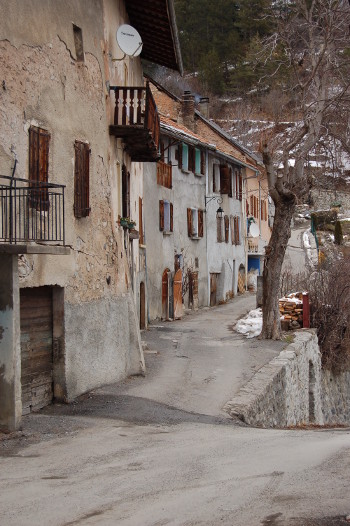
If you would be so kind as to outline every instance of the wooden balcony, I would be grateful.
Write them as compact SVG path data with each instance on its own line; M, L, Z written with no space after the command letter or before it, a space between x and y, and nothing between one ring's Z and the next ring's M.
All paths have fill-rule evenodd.
M114 91L115 97L115 103L114 124L110 125L109 130L110 134L116 137L124 140L126 152L130 155L132 161L147 162L157 161L160 157L158 149L159 145L160 125L159 117L154 99L148 84L144 87L125 87L111 86L109 89Z
M157 164L157 184L161 185L167 188L172 188L172 165L166 163L162 161L158 161Z

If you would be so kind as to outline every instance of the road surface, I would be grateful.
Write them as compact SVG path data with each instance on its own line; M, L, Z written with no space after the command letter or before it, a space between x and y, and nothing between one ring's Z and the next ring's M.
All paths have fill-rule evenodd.
M254 305L254 298L246 296L229 304L201 312L177 322L158 325L145 332L147 376L134 378L96 390L70 405L55 405L24 419L23 431L0 442L0 526L7 526L166 526L224 525L229 526L316 526L346 525L345 516L350 513L350 429L310 429L270 430L250 428L232 420L222 410L222 406L262 365L279 351L278 343L273 347L254 340L246 340L231 331L234 320Z

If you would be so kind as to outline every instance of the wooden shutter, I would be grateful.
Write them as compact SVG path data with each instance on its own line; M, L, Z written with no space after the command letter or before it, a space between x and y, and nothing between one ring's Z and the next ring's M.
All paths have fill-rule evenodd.
M253 197L252 194L250 197L250 211L249 209L250 216L253 216L254 214Z
M232 169L233 168L229 167L229 174L228 189L229 187L228 195L229 197L233 197L232 184Z
M215 178L216 173L215 166L217 165L213 164L213 175L212 173L213 181L213 193L216 193L217 189L216 191L216 176Z
M193 230L192 221L192 210L191 208L187 208L187 217L188 235L190 237L192 237Z
M170 232L173 232L173 205L174 204L170 203Z
M75 170L74 193L74 213L75 217L79 218L88 216L90 211L89 202L89 165L90 149L88 144L77 141L75 141Z
M204 217L203 210L198 210L198 237L203 237L204 233Z
M220 168L220 192L223 194L229 194L230 192L230 171L228 166L221 165Z
M34 207L38 210L44 211L49 209L48 177L49 161L49 152L50 134L46 130L36 127L31 127L29 130L29 178L37 188L31 190L29 200L30 205Z
M239 197L239 176L237 170L235 170L235 197L238 201Z
M123 163L122 170L122 216L125 217L129 217L130 207L129 193L130 175L127 171L126 167Z
M139 197L139 244L142 245L144 244L143 227L143 201L141 197Z
M231 238L231 244L234 244L234 238L235 234L234 225L234 218L232 214L230 217L230 222Z
M206 160L205 151L203 150L201 150L201 174L204 175L205 173L206 164Z
M159 202L159 227L160 231L163 231L164 229L164 202L165 201L161 200Z
M229 241L229 218L226 214L224 217L225 239L225 242L228 243Z
M177 151L178 163L178 168L181 169L182 169L183 164L182 161L182 152L183 148L182 147L182 143L179 143Z
M239 174L239 200L242 201L243 189L243 183L242 176L243 175Z
M194 173L195 171L195 148L191 146L189 146L188 149L188 170Z
M265 219L267 222L268 218L268 209L267 202L269 201L265 200L264 203L264 207Z
M235 245L238 245L238 218L236 215L234 218L234 235Z
M217 217L217 240L218 242L222 242L223 241L222 234L222 222L223 218L221 217Z
M163 163L164 161L165 146L163 141L161 141L160 144L160 159Z

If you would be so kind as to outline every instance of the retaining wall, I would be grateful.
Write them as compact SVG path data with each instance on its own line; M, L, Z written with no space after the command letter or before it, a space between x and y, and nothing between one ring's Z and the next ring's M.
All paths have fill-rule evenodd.
M232 416L237 417L248 424L266 427L285 427L311 423L324 424L322 402L321 358L315 330L306 329L295 332L293 344L291 344L269 363L262 367L247 385L241 389L236 397L225 405L224 410Z

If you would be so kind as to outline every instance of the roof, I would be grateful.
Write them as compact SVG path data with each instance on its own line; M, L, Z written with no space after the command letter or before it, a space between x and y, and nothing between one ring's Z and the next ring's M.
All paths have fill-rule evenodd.
M129 18L130 24L136 28L140 34L143 42L143 47L141 57L154 63L162 65L177 71L182 75L183 73L183 67L175 15L173 0L124 0Z

